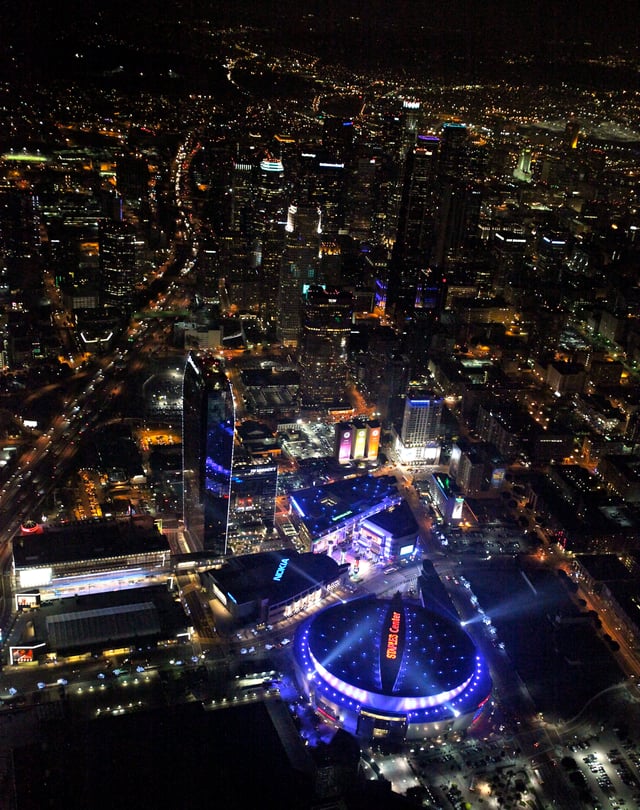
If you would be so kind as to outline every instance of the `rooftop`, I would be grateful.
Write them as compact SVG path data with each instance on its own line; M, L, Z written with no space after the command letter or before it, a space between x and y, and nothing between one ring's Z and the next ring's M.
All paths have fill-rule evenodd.
M180 632L185 632L189 622L181 607L163 585L145 588L130 589L60 600L29 613L35 639L47 643L53 649L60 652L83 652L102 648L111 644L148 642L175 637Z
M19 534L13 540L13 552L16 569L45 566L93 559L112 558L135 554L169 551L169 546L166 537L160 533L152 518L148 516L142 516L125 520L94 520L56 526L45 526L41 533Z
M379 599L369 596L327 608L302 625L296 636L296 651L300 664L315 681L318 690L333 694L332 699L395 714L408 713L412 721L443 720L475 708L490 694L491 682L486 667L473 642L458 622L396 595L393 599Z
M209 576L215 581L220 589L239 605L256 599L267 600L272 604L284 602L313 587L333 580L341 574L343 568L329 556L310 552L299 554L292 550L285 549L241 556L230 559L221 569L209 572Z
M291 496L292 505L307 528L312 538L317 538L329 531L338 528L340 521L357 518L378 506L382 509L399 501L396 478L392 476L379 476L366 475L339 481L323 486L296 491Z
M469 636L455 623L416 604L403 601L400 611L403 615L405 625L404 648L400 654L401 664L397 677L387 679L381 666L380 653L386 631L388 611L394 601L367 597L326 609L313 621L309 636L309 648L315 659L332 673L350 684L375 693L417 697L439 694L457 686L474 672L475 648Z
M576 558L579 563L588 573L592 577L598 581L625 580L631 579L631 575L629 571L626 567L615 554L579 554Z
M388 508L374 515L367 519L367 523L372 524L380 528L386 533L392 536L399 537L418 533L419 528L411 509L407 502L403 500L400 504Z

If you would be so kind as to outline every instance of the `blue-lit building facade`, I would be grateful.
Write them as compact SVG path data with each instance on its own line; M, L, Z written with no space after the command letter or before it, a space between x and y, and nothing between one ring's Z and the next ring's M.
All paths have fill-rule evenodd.
M231 386L219 361L212 357L190 352L185 367L183 385L183 508L185 526L194 551L205 550L224 556L227 550L234 442L235 413Z
M297 491L289 497L300 538L306 548L317 553L330 553L333 548L350 541L355 531L363 520L402 502L402 498L398 491L395 477L365 475L325 485Z
M419 527L407 502L403 500L401 503L384 510L362 521L359 526L358 531L354 536L354 545L365 557L374 561L392 562L411 558L414 554L418 545L419 535Z
M391 599L364 598L329 607L302 624L295 637L295 654L297 673L301 685L317 713L364 740L388 738L400 741L423 739L466 729L479 717L491 694L492 684L488 666L470 638L455 619L398 596Z

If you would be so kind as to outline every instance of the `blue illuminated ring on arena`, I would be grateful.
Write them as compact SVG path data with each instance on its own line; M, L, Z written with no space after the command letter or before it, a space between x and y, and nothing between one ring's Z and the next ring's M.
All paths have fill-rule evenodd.
M470 724L491 695L492 684L487 665L470 638L453 616L444 616L397 597L392 600L367 597L328 608L308 620L298 630L294 645L298 668L307 683L310 696L317 707L334 706L333 713L367 714L413 725L468 719ZM398 676L390 680L384 673L384 651L391 632L404 636L397 647ZM395 640L390 648L395 658ZM401 623L395 618L401 612Z
M360 689L342 681L327 670L316 660L312 653L309 653L310 659L320 677L335 689L360 703L385 711L397 713L405 713L409 711L428 708L451 702L468 688L474 679L473 675L456 688L439 694L418 698L396 697L385 696Z

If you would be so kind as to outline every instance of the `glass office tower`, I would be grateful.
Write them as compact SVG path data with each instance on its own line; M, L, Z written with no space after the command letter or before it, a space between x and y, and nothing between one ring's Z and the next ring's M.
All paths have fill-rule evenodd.
M192 351L188 356L185 367L183 385L183 514L192 549L210 551L223 557L227 552L231 475L233 460L235 417L232 389L219 360Z

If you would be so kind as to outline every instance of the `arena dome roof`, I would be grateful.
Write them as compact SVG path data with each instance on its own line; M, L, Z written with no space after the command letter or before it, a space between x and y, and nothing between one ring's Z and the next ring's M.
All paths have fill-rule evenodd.
M296 639L296 650L300 664L321 692L366 709L407 716L412 723L455 717L473 710L481 704L491 691L491 682L487 668L472 640L454 618L441 615L414 602L405 601L399 594L391 600L367 597L331 607L314 617L302 627Z

